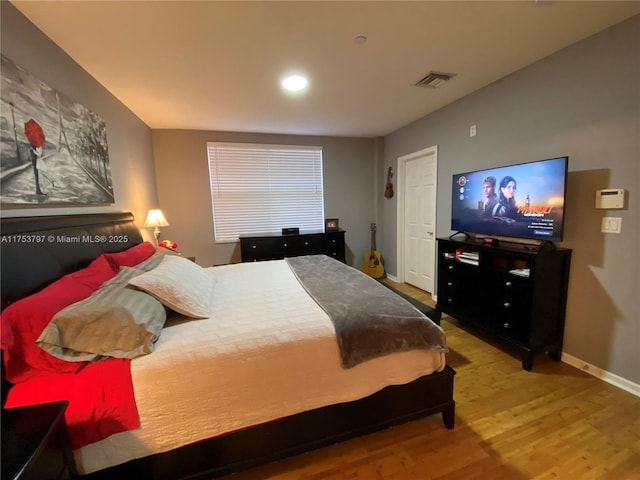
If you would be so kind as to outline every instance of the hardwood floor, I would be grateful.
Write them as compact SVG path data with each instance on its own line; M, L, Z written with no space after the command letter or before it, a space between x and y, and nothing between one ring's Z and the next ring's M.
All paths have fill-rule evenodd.
M446 430L439 414L227 477L224 480L321 480L356 479L424 480L435 479L459 480L470 479L510 480L539 479L599 480L604 479L626 480L640 479L640 398L608 384L564 363L554 361L544 355L536 356L532 372L522 371L519 353L483 337L444 315L442 325L447 334L449 349L446 362L457 371L454 390L456 405L456 425L454 430ZM392 284L397 288L428 304L434 305L430 295L407 285Z

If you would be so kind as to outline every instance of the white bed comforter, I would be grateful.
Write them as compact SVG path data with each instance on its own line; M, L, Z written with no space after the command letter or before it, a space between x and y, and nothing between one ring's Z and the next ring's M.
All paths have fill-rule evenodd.
M141 425L138 429L119 433L74 452L79 473L88 473L152 454L162 452L238 429L327 405L360 399L392 384L403 384L444 368L446 359L441 351L417 350L379 357L349 369L342 369L333 326L326 314L303 289L284 260L235 264L210 268L218 280L214 290L214 306L211 318L200 320L178 317L165 327L153 353L132 361L132 376Z

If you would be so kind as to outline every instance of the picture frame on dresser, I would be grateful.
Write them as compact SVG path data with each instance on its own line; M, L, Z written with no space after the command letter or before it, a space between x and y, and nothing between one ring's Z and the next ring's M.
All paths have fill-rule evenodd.
M325 220L325 231L338 231L339 229L339 219L335 218L328 218L326 219Z

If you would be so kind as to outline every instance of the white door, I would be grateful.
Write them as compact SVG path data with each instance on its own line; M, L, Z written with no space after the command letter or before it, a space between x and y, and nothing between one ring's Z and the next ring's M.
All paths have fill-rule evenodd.
M437 158L434 150L430 149L426 151L422 151L415 155L405 157L403 190L404 198L403 232L404 256L404 281L429 292L434 293L435 249L436 197L436 186Z

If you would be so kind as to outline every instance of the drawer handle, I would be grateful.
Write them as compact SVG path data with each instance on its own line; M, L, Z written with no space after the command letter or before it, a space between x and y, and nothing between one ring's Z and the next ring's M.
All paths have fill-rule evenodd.
M284 247L287 247L289 245L286 243L285 242Z
M448 268L449 270L453 270L454 268L454 266L450 265Z
M452 286L453 284L453 282L447 282L447 286Z
M510 287L512 286L512 282L511 281L507 281L505 284L506 287Z
M503 325L505 329L509 329L510 327L510 323L506 322Z
M252 248L255 249L258 247L255 245L253 245Z
M305 245L308 245L308 242L305 242Z
M506 309L510 308L510 303L506 302L504 304L504 308L506 308Z
M447 298L447 302L450 304L453 303L453 299L449 298L448 300Z

